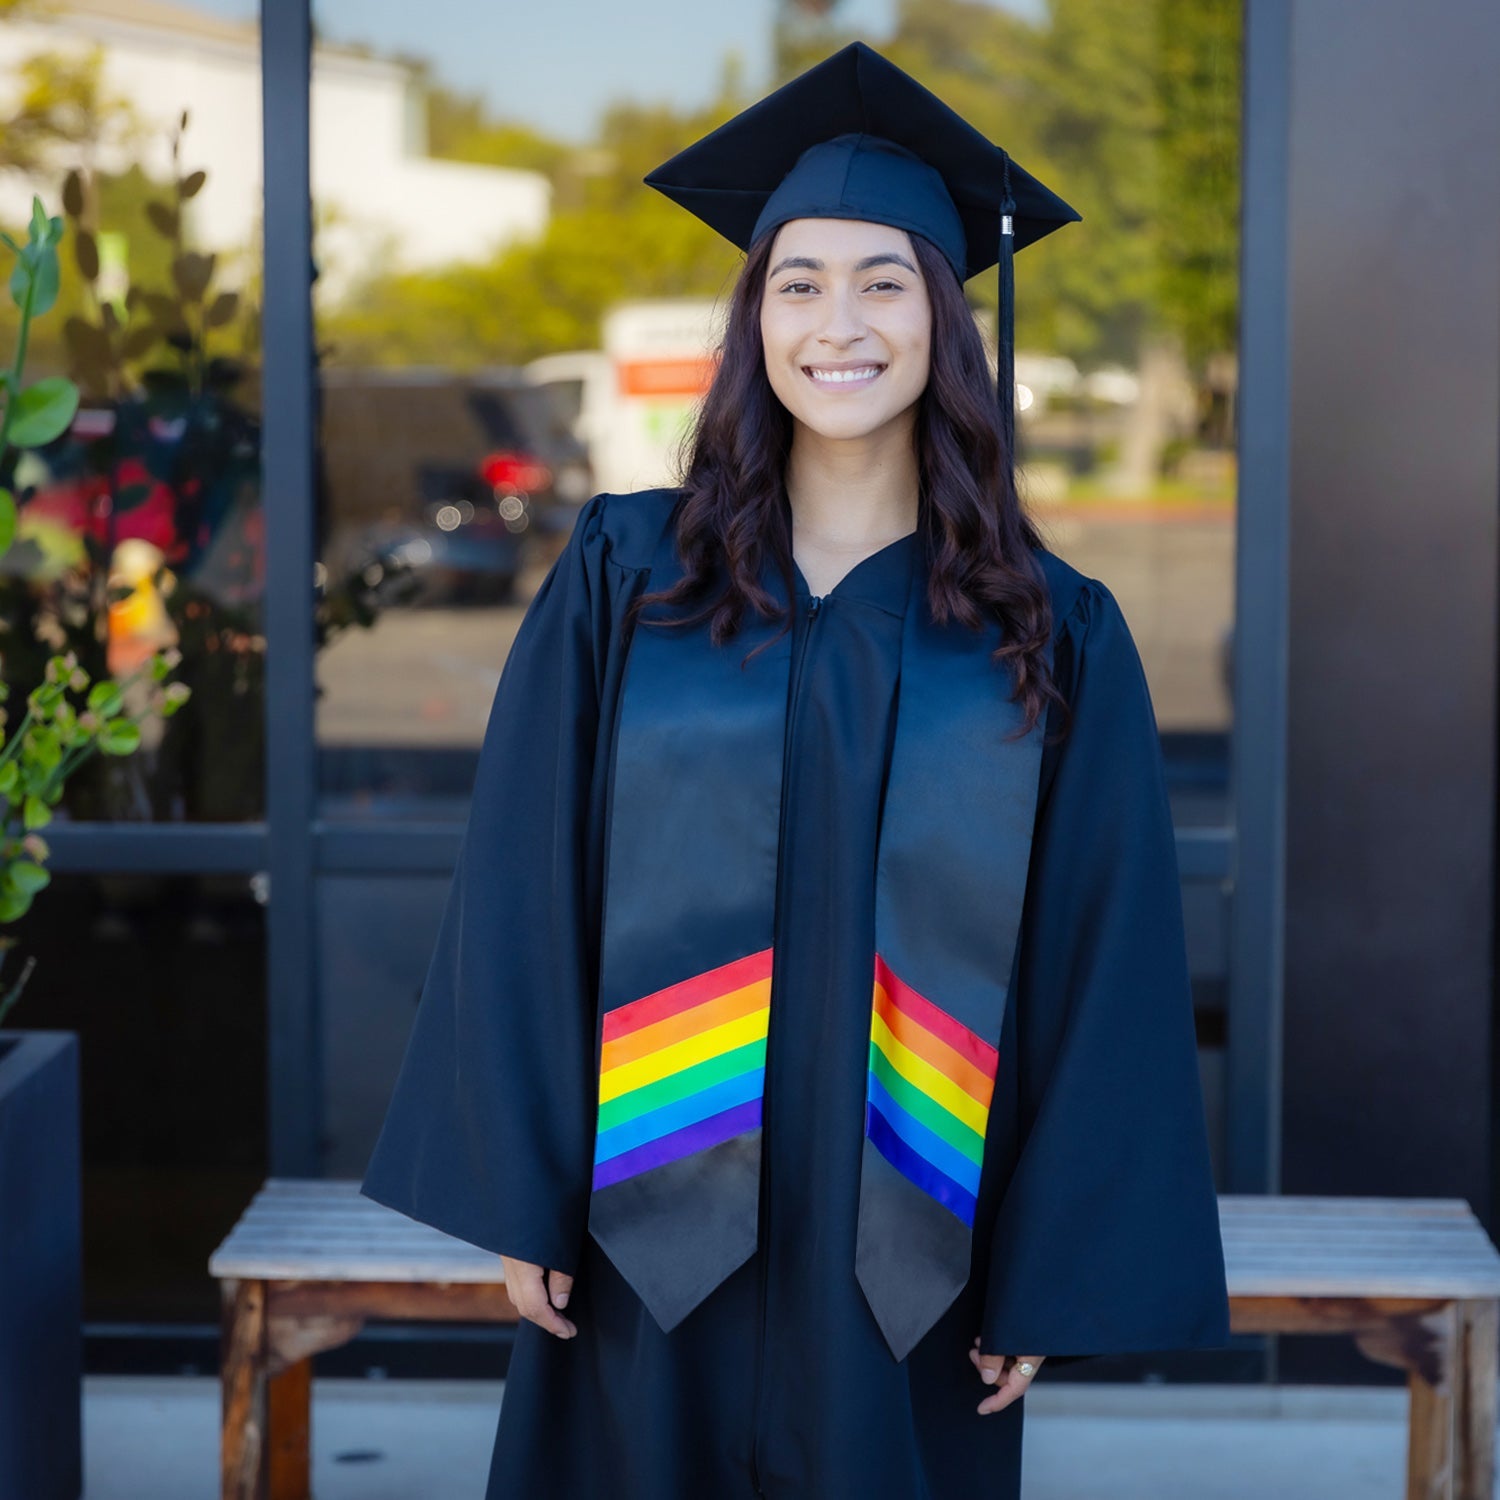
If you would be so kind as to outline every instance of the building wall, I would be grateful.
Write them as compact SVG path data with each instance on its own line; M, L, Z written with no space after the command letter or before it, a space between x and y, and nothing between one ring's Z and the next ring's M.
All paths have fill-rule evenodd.
M550 184L542 173L439 161L411 153L410 112L421 104L410 68L322 47L314 53L312 93L312 177L319 213L319 297L333 300L363 272L382 264L408 269L483 259L499 245L540 235L550 215ZM45 51L84 56L96 46L103 50L105 92L127 100L143 137L128 153L106 144L98 160L105 169L126 160L142 159L154 176L170 176L170 136L183 108L190 114L183 162L208 168L208 182L193 203L193 234L201 249L253 251L260 233L262 184L262 86L258 30L153 0L68 0L53 11L9 20L0 31L0 89L17 87L20 60ZM0 174L0 220L24 222L35 183Z
M1459 0L1421 9L1401 0L1364 0L1356 26L1341 5L1294 3L1288 236L1290 287L1290 661L1282 1190L1464 1197L1494 1227L1491 1176L1497 517L1500 489L1500 137L1500 11L1491 0Z

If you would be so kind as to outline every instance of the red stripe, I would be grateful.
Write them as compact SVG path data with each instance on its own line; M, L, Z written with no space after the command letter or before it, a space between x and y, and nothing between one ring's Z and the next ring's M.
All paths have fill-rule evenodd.
M602 1041L608 1042L768 977L771 972L772 948L767 948L688 978L609 1011L603 1017Z
M885 989L890 1000L905 1014L919 1025L941 1039L976 1066L988 1077L994 1078L998 1065L998 1050L975 1033L909 986L894 973L878 952L875 958L875 980Z

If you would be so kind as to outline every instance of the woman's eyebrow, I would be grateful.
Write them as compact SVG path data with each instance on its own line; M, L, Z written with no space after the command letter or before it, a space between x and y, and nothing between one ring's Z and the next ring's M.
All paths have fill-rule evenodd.
M884 264L896 263L917 275L916 267L903 256L894 252L882 252L867 257L857 262L853 268L856 273ZM820 259L804 256L785 257L768 274L773 277L790 268L798 268L821 271L826 268Z

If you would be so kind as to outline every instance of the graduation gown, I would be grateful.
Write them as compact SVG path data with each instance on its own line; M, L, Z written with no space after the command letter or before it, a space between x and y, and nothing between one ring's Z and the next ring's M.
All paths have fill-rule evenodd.
M974 1410L987 1393L966 1354L977 1333L987 1354L1042 1354L1055 1363L1110 1353L1223 1346L1228 1340L1228 1300L1198 1074L1174 838L1152 705L1132 636L1110 590L1042 549L1055 617L1054 672L1075 713L1070 736L1045 748L1012 991L1001 1028L967 1286L904 1360L893 1359L854 1275L868 1031L878 809L895 725L902 621L919 538L904 536L863 560L817 601L797 570L792 700L787 715L776 941L781 963L767 1042L758 1249L670 1332L663 1331L587 1230L595 1120L598 961L610 761L628 641L624 612L646 584L677 490L594 496L525 615L493 703L464 841L404 1063L362 1189L368 1196L484 1248L574 1273L570 1341L518 1325L486 1500L697 1500L763 1496L802 1500L1002 1500L1019 1495L1024 1399L985 1417Z

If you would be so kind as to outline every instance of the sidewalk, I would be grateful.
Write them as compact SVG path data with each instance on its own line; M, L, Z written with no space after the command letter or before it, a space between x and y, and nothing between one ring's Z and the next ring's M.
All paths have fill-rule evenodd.
M1179 1500L1404 1500L1406 1397L1401 1389L1058 1385L1029 1393L1025 1452L1026 1500ZM318 1500L482 1500L503 1384L325 1379L316 1382L313 1413L314 1485ZM85 1379L86 1500L209 1500L217 1494L219 1391L212 1379L98 1376Z

